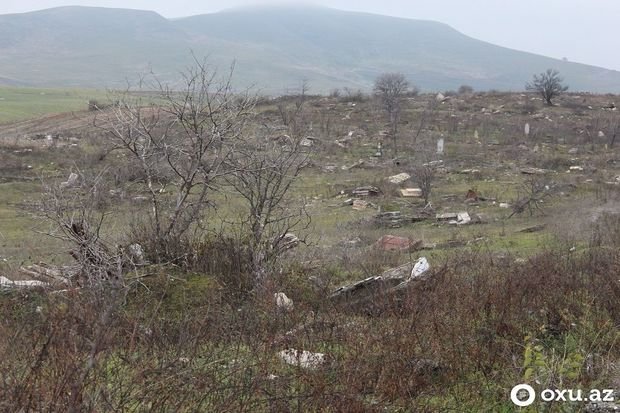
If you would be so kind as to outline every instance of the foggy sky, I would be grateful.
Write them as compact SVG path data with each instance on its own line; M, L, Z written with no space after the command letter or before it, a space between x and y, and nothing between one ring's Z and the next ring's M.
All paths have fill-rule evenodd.
M620 59L618 35L615 28L620 17L620 1L616 0L436 0L416 1L408 0L313 0L314 4L346 10L360 11L409 18L434 20L448 24L465 34L475 38L499 45L556 58L566 58L570 61L585 63L620 70ZM169 18L216 12L227 8L266 3L253 0L31 0L0 0L0 14L25 12L59 6L72 5L129 8L155 11ZM300 4L295 0L278 1L282 4Z

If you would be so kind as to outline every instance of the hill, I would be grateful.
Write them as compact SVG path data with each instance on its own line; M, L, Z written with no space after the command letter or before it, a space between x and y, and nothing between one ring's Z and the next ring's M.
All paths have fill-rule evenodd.
M620 92L620 72L550 58L500 47L468 37L444 24L429 21L415 20L305 6L301 7L261 7L230 10L217 13L170 20L153 12L132 10L78 7L62 7L35 12L0 16L0 82L35 86L112 87L123 85L125 81L153 68L163 80L170 80L191 61L191 53L200 56L208 55L210 63L224 70L235 59L237 83L245 85L255 84L267 92L281 92L290 87L297 87L304 78L309 81L312 91L326 91L336 87L369 88L377 74L387 71L399 71L424 90L454 89L465 83L479 89L521 90L533 74L551 67L558 69L572 89L596 92Z

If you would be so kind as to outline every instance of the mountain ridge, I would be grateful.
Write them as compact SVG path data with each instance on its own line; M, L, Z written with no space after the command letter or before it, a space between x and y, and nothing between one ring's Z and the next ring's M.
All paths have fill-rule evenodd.
M165 82L175 80L182 69L191 63L192 55L209 57L209 62L223 70L236 60L236 79L240 86L255 84L265 91L275 92L297 86L307 79L313 91L322 92L341 87L369 89L378 74L388 71L402 72L422 90L448 90L467 84L477 89L521 90L532 75L552 67L559 70L572 90L620 93L620 72L583 64L569 62L498 46L469 37L443 23L339 10L314 6L269 6L229 9L216 13L168 19L152 11L97 7L65 6L28 13L0 15L0 78L34 86L116 87L152 68Z

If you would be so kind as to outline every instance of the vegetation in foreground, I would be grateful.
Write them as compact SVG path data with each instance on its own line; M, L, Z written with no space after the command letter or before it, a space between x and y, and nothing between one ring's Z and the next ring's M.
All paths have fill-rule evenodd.
M310 97L305 94L255 104L256 119L210 117L208 125L233 125L226 139L254 137L241 155L210 141L212 129L199 129L200 100L176 107L175 117L187 121L187 130L152 108L128 105L129 112L102 112L98 116L121 114L141 135L122 134L125 129L93 128L91 121L72 131L81 140L25 140L3 138L3 188L13 188L1 218L33 226L43 214L58 225L67 243L51 243L59 253L70 247L73 257L58 255L58 262L77 265L76 287L58 293L36 289L1 293L0 352L1 408L16 411L492 411L517 411L508 397L513 386L525 382L539 389L617 388L620 240L615 155L612 134L615 113L587 108L609 98L597 96L557 98L557 107L541 107L543 102L508 94L473 94L465 88L462 96L402 96L397 117L386 118L382 104L362 95ZM250 172L274 170L274 152L307 154L291 165L302 168L282 197L295 208L273 209L277 217L300 217L294 230L304 232L306 213L313 220L307 243L266 260L275 235L293 227L270 227L271 232L255 233L273 221L247 221L261 197L246 188L266 188L234 177L215 182L203 162L174 163L197 146L181 146L188 131L213 147L205 153L210 164ZM335 287L410 261L423 254L431 263L430 275L396 300L377 295L371 309L336 305L327 298ZM373 219L379 210L418 213L431 207L437 213L463 209L491 217L481 225L451 226L429 219L395 228L378 227ZM435 161L441 156L444 166L434 171L425 202L397 197L400 186L387 182L385 177ZM425 250L401 253L377 250L373 241L387 233L423 238ZM364 185L376 185L382 194L368 200L377 207L352 211L339 192ZM24 242L23 225L12 227L3 272L17 277L20 265L29 261L13 240ZM288 348L325 354L324 362L312 367L285 363L278 354ZM528 209L535 182L518 172L524 165L538 170L539 180L556 192ZM582 411L583 404L535 402L528 411ZM143 245L145 265L126 258L129 245ZM190 199L180 214L183 225L165 234L182 199ZM495 200L463 204L468 188ZM217 107L229 109L248 108L244 100L224 100ZM30 177L42 176L47 192L40 198ZM285 291L294 306L277 306L273 295ZM161 131L173 131L165 142L178 146L159 151ZM69 190L68 168L75 171L79 185ZM446 138L446 154L436 154L436 140ZM194 191L184 191L183 183L199 175ZM503 200L524 208L504 210L498 206ZM524 226L544 227L542 232L519 232ZM377 140L384 143L383 156L376 158ZM195 217L192 212L198 201L205 207ZM313 141L311 149L290 142ZM577 161L583 171L566 172ZM35 202L22 199L28 192Z

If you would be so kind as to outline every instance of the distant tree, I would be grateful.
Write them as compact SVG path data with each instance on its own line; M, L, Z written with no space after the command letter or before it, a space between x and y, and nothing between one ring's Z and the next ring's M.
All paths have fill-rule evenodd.
M555 97L568 90L568 86L563 85L563 78L559 76L559 72L554 69L547 69L547 71L537 75L534 75L532 82L526 84L526 90L538 92L544 99L547 105L552 106L552 99Z
M380 99L384 108L388 114L390 119L391 133L393 144L393 149L395 156L397 152L396 143L397 128L400 111L400 103L401 97L409 90L409 84L405 77L402 73L384 73L375 80L374 87L374 92Z
M461 95L468 94L472 94L474 91L473 87L472 87L468 85L461 85L458 90L458 94Z

